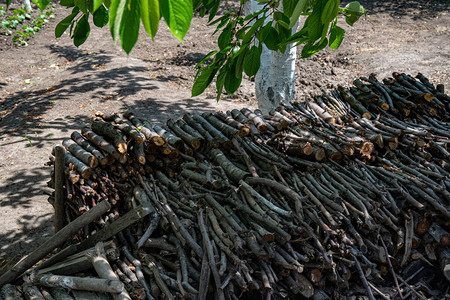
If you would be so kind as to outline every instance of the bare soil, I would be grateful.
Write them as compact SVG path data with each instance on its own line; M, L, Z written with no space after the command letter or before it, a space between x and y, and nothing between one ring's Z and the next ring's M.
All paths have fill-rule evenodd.
M76 49L67 34L58 40L54 36L54 26L70 12L55 5L55 18L30 40L27 47L16 46L6 36L0 36L0 260L27 253L43 243L52 233L53 210L43 191L50 191L46 184L50 177L50 168L44 166L54 144L59 143L74 130L80 130L97 111L110 112L130 109L151 121L158 122L182 116L185 112L223 110L242 107L255 108L254 84L245 78L242 87L234 96L226 95L216 103L214 89L208 89L204 95L191 99L190 92L195 72L194 66L204 55L215 48L215 37L211 37L213 29L206 26L206 20L195 17L189 32L182 45L163 25L154 42L142 33L137 45L129 57L112 43L108 29L94 29L86 43ZM302 99L307 95L335 87L339 84L349 85L355 78L375 73L381 78L389 76L394 71L415 75L419 70L433 82L450 86L450 18L448 1L427 1L417 0L381 1L360 1L368 10L368 16L353 27L341 24L348 31L343 45L336 51L327 50L309 59L297 61L297 98Z

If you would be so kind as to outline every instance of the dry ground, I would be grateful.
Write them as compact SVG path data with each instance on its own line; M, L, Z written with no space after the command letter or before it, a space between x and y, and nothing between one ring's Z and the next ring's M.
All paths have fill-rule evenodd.
M107 29L93 31L85 45L75 49L67 34L57 40L54 36L54 27L68 12L61 8L56 8L56 18L30 40L28 47L17 47L0 35L0 259L26 253L38 246L52 234L52 208L44 194L51 170L44 166L54 144L59 143L74 130L79 130L98 111L110 112L130 109L154 122L177 117L188 111L226 110L234 107L255 106L253 83L246 79L235 96L226 96L217 103L212 88L201 97L190 98L190 90L195 72L192 67L209 51L215 49L214 38L209 37L214 29L206 27L205 19L195 18L183 45L162 28L154 42L143 34L129 57L112 43ZM341 84L350 84L354 78L374 72L381 78L389 76L394 70L415 75L419 70L434 82L450 86L450 19L448 1L371 1L362 1L368 11L368 16L352 28L343 24L348 33L340 50L325 51L310 59L298 61L297 97Z

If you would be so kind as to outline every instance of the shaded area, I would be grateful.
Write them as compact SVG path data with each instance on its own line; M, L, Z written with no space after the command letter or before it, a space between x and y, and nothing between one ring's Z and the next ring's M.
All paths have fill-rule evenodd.
M130 63L124 66L114 66L106 69L107 65L113 62L113 56L102 53L95 55L86 55L81 51L67 47L50 46L51 52L62 56L66 59L80 59L78 63L64 71L63 75L71 79L61 81L57 84L47 88L28 91L22 91L9 95L0 101L0 121L0 132L14 136L23 136L32 133L37 137L49 129L59 129L67 132L67 120L62 118L48 122L44 122L44 115L58 105L62 105L74 109L72 97L82 95L86 103L78 103L80 112L94 99L101 103L145 91L157 89L150 79L143 76L148 70L143 66L134 66ZM85 122L87 116L79 115L75 120ZM70 112L69 116L78 115Z
M19 225L20 226L12 230L10 229L2 230L0 234L0 240L2 241L0 244L0 259L12 260L13 258L17 256L21 257L32 252L34 250L53 235L53 213L47 213L45 214L29 214L22 216L18 221Z
M211 101L210 103L203 99L197 100L188 98L182 100L174 101L171 99L157 99L150 98L146 99L133 101L133 104L124 106L123 109L128 109L134 112L139 116L153 122L164 122L169 119L181 118L186 113L195 113L212 112L217 110L215 98L207 99ZM229 104L231 108L237 105L230 100L226 99L224 100L219 100L225 105Z
M450 7L449 1L443 0L391 0L387 1L367 0L360 0L359 2L361 3L370 15L382 13L386 13L395 18L399 19L406 16L411 16L413 20L417 20L437 17L440 13L448 11ZM341 6L345 6L349 1L342 1Z
M10 224L10 228L3 228L0 232L0 257L9 258L15 255L22 255L29 252L37 247L37 243L44 240L52 234L51 230L52 218L52 213L44 213L50 204L44 202L37 207L35 201L43 201L37 199L40 195L41 199L44 191L39 187L41 182L45 181L49 178L50 168L41 168L16 172L13 176L4 181L0 181L0 194L2 198L0 202L0 218L5 218L9 215L17 215L16 224ZM28 213L23 214L24 210Z
M184 50L182 50L177 53L175 57L172 58L167 60L167 63L176 65L181 66L194 66L202 60L206 55L206 53L201 53L197 52L193 53L188 53ZM209 59L206 63L210 63L213 59Z

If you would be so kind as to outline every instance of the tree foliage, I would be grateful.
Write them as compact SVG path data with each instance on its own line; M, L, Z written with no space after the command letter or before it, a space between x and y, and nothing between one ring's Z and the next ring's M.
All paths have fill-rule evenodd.
M216 18L217 12L222 0L60 0L61 5L72 9L71 13L56 26L55 33L58 38L68 29L75 45L79 46L85 42L90 32L90 15L96 27L105 27L108 23L114 42L120 40L122 48L129 54L137 41L141 22L147 33L154 39L162 18L174 36L182 41L188 30L195 10L199 11L201 16L208 15L209 25L216 26L215 33L219 49L211 52L196 65L198 69L192 90L192 97L201 94L216 77L217 98L218 100L223 90L232 95L239 87L244 73L251 78L259 69L263 44L271 50L284 52L288 44L293 43L297 45L304 44L300 56L306 59L328 46L333 49L338 49L344 37L345 30L337 25L338 16L342 16L349 25L353 25L365 13L365 9L357 1L351 2L344 7L340 7L340 0L258 0L259 10L245 17L241 12L246 0L241 0L238 12L231 10ZM296 33L292 29L298 21L301 15L306 17L303 27ZM49 0L34 0L43 4Z

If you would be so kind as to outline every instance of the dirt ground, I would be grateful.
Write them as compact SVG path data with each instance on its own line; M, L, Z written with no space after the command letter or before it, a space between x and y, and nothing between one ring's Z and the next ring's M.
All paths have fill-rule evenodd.
M59 143L74 130L80 130L97 111L111 112L130 109L151 121L157 122L181 116L184 112L222 110L246 106L255 109L254 88L252 81L244 79L242 88L233 96L224 96L217 104L213 88L200 97L190 98L190 90L195 72L194 65L214 47L213 28L206 27L206 20L195 17L183 45L171 35L163 25L154 43L143 32L130 57L113 45L108 29L95 29L85 44L76 49L67 34L58 40L54 36L54 26L70 12L55 5L55 18L30 40L27 47L16 46L4 36L0 36L0 260L27 253L41 244L52 234L52 209L43 191L51 191L45 186L50 176L50 168L44 166L54 144ZM309 59L298 61L297 98L302 99L305 95L334 87L338 84L348 85L358 76L376 73L381 79L396 71L415 75L420 71L432 81L450 87L450 18L448 1L379 1L361 1L369 14L352 28L341 22L347 33L342 46L336 51L327 50Z

